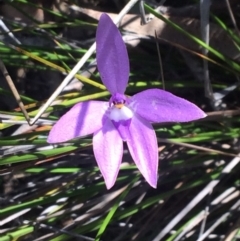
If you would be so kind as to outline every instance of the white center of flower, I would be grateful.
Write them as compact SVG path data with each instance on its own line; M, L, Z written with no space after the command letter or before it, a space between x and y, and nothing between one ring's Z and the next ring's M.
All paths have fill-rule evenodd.
M132 118L133 117L133 113L131 109L124 105L120 108L118 108L114 106L111 107L109 116L111 120L116 121L114 122L118 122L122 120L127 120Z

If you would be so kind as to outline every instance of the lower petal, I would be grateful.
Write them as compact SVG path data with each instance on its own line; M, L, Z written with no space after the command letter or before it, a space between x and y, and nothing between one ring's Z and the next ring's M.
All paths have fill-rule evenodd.
M114 126L110 119L106 119L106 121L103 126L103 128L96 132L93 137L93 149L95 157L101 172L104 178L107 188L110 189L114 184L116 180L119 170L122 159L123 153L123 142L118 132Z
M130 139L126 141L131 155L138 168L146 180L152 187L156 188L157 184L158 160L158 145L156 135L154 130L151 124L136 114L132 119L131 124L129 128L130 135Z

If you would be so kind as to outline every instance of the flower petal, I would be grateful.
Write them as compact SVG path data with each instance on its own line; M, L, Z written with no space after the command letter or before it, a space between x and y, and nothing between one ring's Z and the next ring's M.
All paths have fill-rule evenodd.
M60 118L52 128L49 134L47 142L51 143L55 143L64 142L74 138L83 136L91 134L101 128L105 113L108 108L108 102L98 101L88 101L86 102L81 102L75 105L64 115Z
M112 122L115 127L119 133L123 141L127 141L129 138L130 133L129 132L129 127L131 123L131 119L127 119L129 120L124 120L116 122L112 120Z
M128 82L129 72L129 62L127 50L124 42L120 33L118 29L111 19L107 14L103 13L100 18L96 34L96 48L97 64L100 74L102 81L107 88L110 92L112 94L118 93L123 94L125 91Z
M158 89L148 89L150 90L143 91L137 94L132 97L130 105L133 109L136 112L145 119L151 122L186 122L195 120L206 117L206 114L202 110L192 103L182 98L176 96L166 91Z
M116 180L119 170L122 159L123 153L123 142L118 132L112 123L110 119L106 119L104 123L103 128L96 132L93 137L93 149L95 157L101 172L104 178L107 188L110 189L114 184Z
M129 128L130 134L130 139L126 141L131 155L139 170L142 174L146 180L152 187L156 188L157 184L158 160L158 145L156 135L154 129L150 123L139 116L135 115L132 119L131 124Z

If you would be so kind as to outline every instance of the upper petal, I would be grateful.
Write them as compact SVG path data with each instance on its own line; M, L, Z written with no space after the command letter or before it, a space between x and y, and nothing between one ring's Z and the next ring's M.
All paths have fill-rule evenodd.
M186 122L206 117L206 114L199 108L194 104L182 98L176 96L166 91L158 89L148 89L150 90L143 91L137 94L132 97L130 105L134 110L137 113L145 119L151 122Z
M154 129L150 123L139 116L135 115L132 119L131 124L129 127L130 137L131 138L127 140L127 144L131 155L138 168L146 180L152 187L156 188L157 184L158 160L158 145L156 135Z
M96 50L97 64L98 68L102 81L107 88L111 94L117 93L124 94L128 81L129 73L129 61L126 47L121 35L118 29L111 19L107 14L103 13L100 18L96 34Z
M108 102L98 101L89 101L85 102L81 102L75 105L64 115L60 118L52 128L49 134L47 141L50 143L57 143L67 141L74 138L91 134L101 128L105 112L108 108Z
M123 153L123 142L118 132L115 128L112 123L109 119L106 119L106 122L104 122L103 128L96 132L93 137L93 149L95 157L101 172L104 178L107 188L108 189L110 189L114 184L116 180L119 170L122 159Z

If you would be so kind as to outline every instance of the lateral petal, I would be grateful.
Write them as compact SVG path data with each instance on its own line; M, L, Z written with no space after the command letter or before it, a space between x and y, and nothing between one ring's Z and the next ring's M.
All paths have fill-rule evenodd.
M64 115L60 118L52 128L49 134L47 141L50 143L55 143L64 142L70 140L74 138L88 135L93 133L101 128L103 124L105 118L105 113L108 108L108 102L98 101L88 101L84 102L81 102L75 105Z
M151 122L159 122L157 123L166 122L186 122L195 120L200 119L206 117L206 114L199 108L194 104L182 98L176 96L166 91L158 89L151 89L140 92L132 97L130 105L134 110L137 113L145 119Z
M106 118L106 121L101 129L94 134L93 139L93 149L95 157L106 184L107 189L110 189L114 184L116 180L119 170L122 159L123 153L123 142L118 132L110 120Z
M158 156L158 145L156 135L152 125L141 117L136 114L132 119L131 125L129 127L130 135L130 139L127 140L127 144L131 155L139 170L142 174L146 180L152 187L156 188L157 184L158 162L159 157Z
M107 14L103 13L100 18L96 34L96 49L97 65L102 81L112 95L116 93L124 94L128 81L129 75L129 61L126 46L118 29L111 19Z

